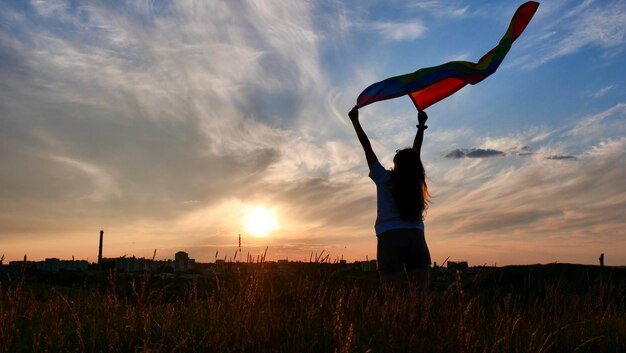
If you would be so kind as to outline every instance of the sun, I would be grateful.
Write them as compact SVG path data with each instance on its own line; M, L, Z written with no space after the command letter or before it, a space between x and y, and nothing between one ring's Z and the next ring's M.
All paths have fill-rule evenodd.
M275 215L274 211L264 207L251 207L245 211L243 219L244 231L249 234L259 237L265 237L275 230L279 227L276 215Z

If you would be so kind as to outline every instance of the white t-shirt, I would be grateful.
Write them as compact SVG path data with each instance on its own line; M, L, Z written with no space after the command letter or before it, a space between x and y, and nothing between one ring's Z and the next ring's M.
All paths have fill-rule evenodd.
M391 173L382 166L377 160L372 166L368 176L375 182L377 190L377 217L375 225L375 230L377 235L389 230L396 229L420 229L424 232L424 223L420 221L414 222L405 220L400 217L392 193L391 186Z

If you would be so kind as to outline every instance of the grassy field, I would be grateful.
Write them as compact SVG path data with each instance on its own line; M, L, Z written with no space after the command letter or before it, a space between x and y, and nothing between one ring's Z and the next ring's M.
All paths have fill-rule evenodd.
M111 277L102 283L87 281L69 286L25 280L8 279L5 274L0 282L0 352L329 352L626 352L626 274L623 269L570 265L520 266L499 268L485 271L463 281L459 278L448 283L435 283L425 296L405 289L392 294L382 292L375 273L343 272L321 264L308 270L241 272L207 276L191 281L162 280L145 277L133 280Z

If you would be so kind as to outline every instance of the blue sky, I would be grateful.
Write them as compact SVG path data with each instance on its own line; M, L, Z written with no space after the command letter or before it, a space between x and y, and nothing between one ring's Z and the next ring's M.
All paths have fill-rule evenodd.
M279 227L265 239L243 234L244 252L259 253L269 246L269 258L307 259L312 251L353 260L375 257L375 194L360 147L346 116L361 91L372 82L452 60L475 61L498 42L520 2L482 1L375 1L345 2L297 1L142 1L84 2L62 1L3 2L0 14L0 191L0 251L7 259L57 257L96 258L98 230L106 231L105 257L127 255L168 257L183 249L200 261L213 261L216 250L226 257L234 253L247 211L261 206L275 213ZM434 260L469 260L472 264L558 262L595 263L601 251L610 265L626 264L626 93L626 3L622 1L551 1L542 5L495 75L430 107L423 153L433 200L426 219L426 235ZM362 123L384 165L389 166L395 149L411 144L417 114L410 100L403 97L366 106L361 111Z

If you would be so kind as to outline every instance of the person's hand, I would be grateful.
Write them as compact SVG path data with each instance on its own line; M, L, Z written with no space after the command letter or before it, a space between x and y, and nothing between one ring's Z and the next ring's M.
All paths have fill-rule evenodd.
M359 117L359 114L357 106L354 106L350 112L349 111L348 115L351 121L358 121Z
M426 121L427 121L428 117L425 111L420 110L418 113L418 119L419 125L425 125Z

